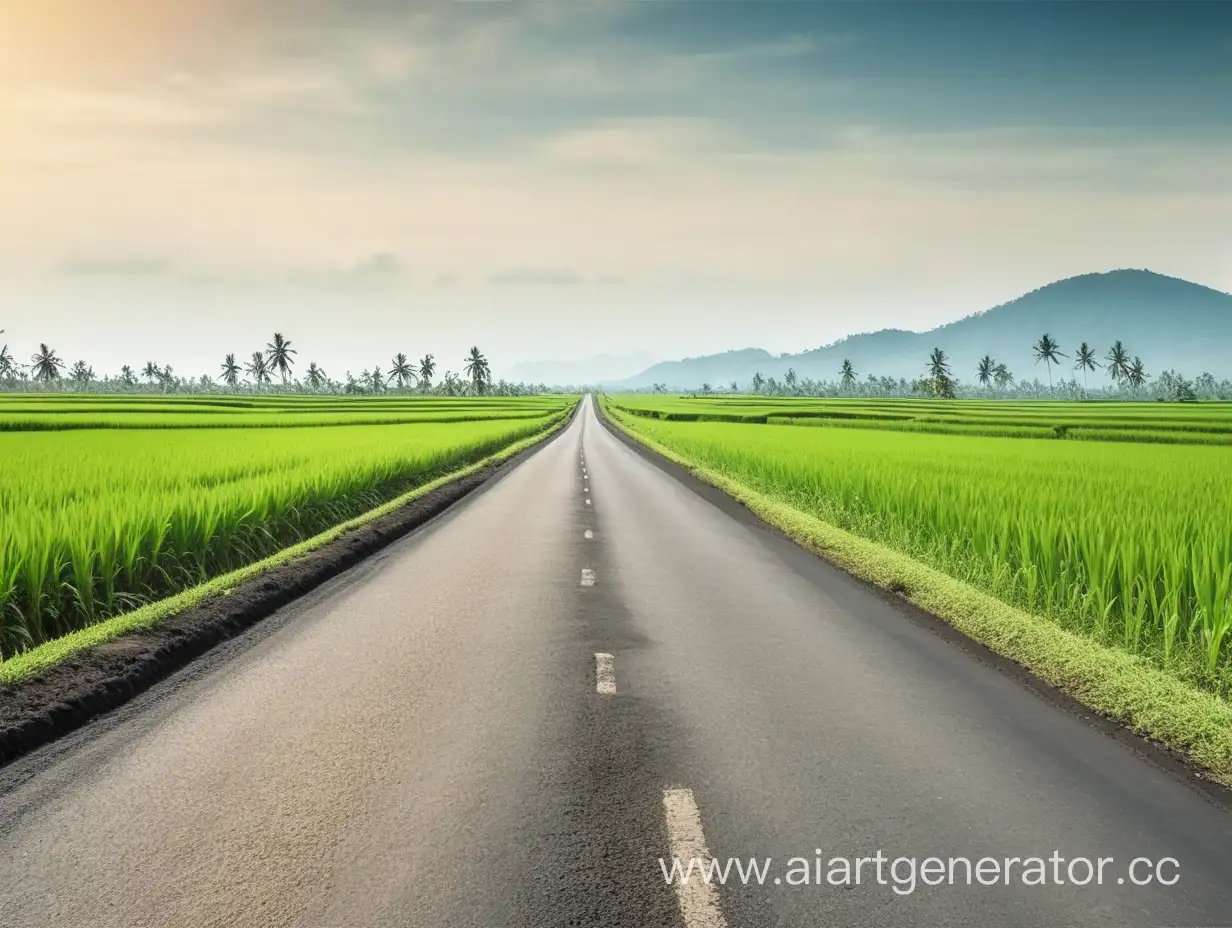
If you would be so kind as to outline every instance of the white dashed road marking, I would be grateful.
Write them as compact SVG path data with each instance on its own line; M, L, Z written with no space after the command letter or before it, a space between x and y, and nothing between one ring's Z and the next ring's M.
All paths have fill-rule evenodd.
M586 530L584 533L584 538L589 539L593 539L593 530Z
M591 501L590 499L586 499L585 502L587 505L591 505Z
M587 587L595 585L596 577L595 572L593 569L585 568L581 570L581 585Z
M704 872L708 872L711 856L706 844L698 808L691 789L676 788L665 790L663 801L672 856L683 867L689 867L689 860L696 859ZM709 882L695 876L686 883L677 877L674 884L684 923L689 928L727 928L720 906L717 891ZM699 871L694 866L694 875Z
M614 655L607 653L595 653L596 667L596 689L599 694L608 695L616 695L616 688L614 670Z

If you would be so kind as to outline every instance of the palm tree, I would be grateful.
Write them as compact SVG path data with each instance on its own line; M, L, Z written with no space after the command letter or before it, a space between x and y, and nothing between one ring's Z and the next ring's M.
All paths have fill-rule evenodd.
M393 367L388 373L389 379L397 381L399 388L404 388L409 381L413 381L417 373L416 368L410 364L405 353L398 353L392 360Z
M729 382L729 386L730 392L734 394L739 392L739 386L737 381L733 380Z
M857 376L853 366L849 359L844 359L840 370L842 387L846 390L850 390L854 384Z
M1080 346L1075 357L1074 369L1082 369L1084 373L1084 393L1087 388L1087 370L1092 371L1101 366L1095 359L1095 355L1093 349L1084 341Z
M16 370L13 357L9 350L8 346L6 343L0 350L0 379L6 379L12 377Z
M284 384L286 383L294 363L291 356L298 353L291 347L291 342L287 340L279 333L274 333L272 342L267 345L266 363L269 373L279 373Z
M1015 379L1005 363L998 363L995 368L993 374L995 386L999 389L1004 389L1014 383Z
M131 386L135 385L137 378L136 374L130 365L125 364L121 367L120 374L120 379L124 386Z
M70 371L70 377L81 385L88 385L91 381L95 379L95 374L92 368L82 360L75 362Z
M419 365L420 385L425 390L431 386L431 381L436 369L436 364L433 354L428 353L420 360Z
M931 351L927 367L931 382L931 387L936 395L948 398L952 398L954 394L951 371L947 357L944 351L938 347Z
M376 364L373 368L369 376L369 386L374 394L383 391L385 387L385 380L381 370L381 364Z
M32 365L31 372L34 380L46 383L59 379L61 369L65 363L44 343L40 343L38 352L31 357Z
M1105 358L1108 362L1108 373L1118 385L1127 379L1130 368L1129 356L1121 341L1117 340L1110 349L1109 355Z
M929 357L928 370L930 375L934 380L938 380L949 377L951 373L947 357L943 350L939 348L934 348Z
M464 362L464 370L470 378L476 392L483 393L485 385L490 381L490 372L487 360L477 347L473 347Z
M314 362L311 361L306 373L306 380L309 388L315 391L321 388L327 381L327 377L324 371Z
M238 384L242 370L237 361L234 353L227 353L221 366L221 371L223 380L226 385L234 387Z
M994 378L997 370L997 366L995 361L991 356L986 354L979 362L977 369L977 379L982 387L988 388L989 384Z
M788 389L794 391L797 381L797 375L793 368L789 368L784 377L784 383Z
M162 372L158 365L152 361L148 361L144 367L142 372L142 376L152 383L162 378Z
M1058 357L1067 357L1059 352L1059 345L1049 334L1045 332L1033 347L1037 364L1041 360L1045 362L1049 378L1050 392L1052 388L1051 372L1050 368L1052 363L1058 363Z
M1132 362L1126 365L1126 373L1125 377L1135 394L1140 387L1144 385L1148 376L1145 371L1143 363L1140 358L1135 356Z
M447 395L454 396L460 392L461 380L454 372L446 370L441 386L441 390Z
M760 372L755 372L751 381L752 389L754 393L760 393L765 382Z
M271 381L271 373L269 365L261 351L254 351L251 356L251 360L245 366L246 373L251 377L258 388Z

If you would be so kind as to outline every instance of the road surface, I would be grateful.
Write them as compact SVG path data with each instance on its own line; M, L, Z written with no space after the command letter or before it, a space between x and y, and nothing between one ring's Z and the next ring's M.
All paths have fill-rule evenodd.
M604 429L588 403L565 433L507 474L426 526L104 719L0 772L0 925L72 927L201 926L678 926L1184 926L1232 924L1232 832L1228 813L1075 713L1057 707L888 601L648 460ZM1060 857L1061 885L1025 886L1011 867L1010 885L964 885L922 885L907 893L907 864L878 884L872 862L844 886L829 885L831 858L873 857L880 848L887 859ZM673 853L772 858L763 885L667 885L659 865ZM1107 858L1103 885L1073 886L1068 861ZM1151 858L1134 873L1168 880L1135 887L1125 876L1135 857Z

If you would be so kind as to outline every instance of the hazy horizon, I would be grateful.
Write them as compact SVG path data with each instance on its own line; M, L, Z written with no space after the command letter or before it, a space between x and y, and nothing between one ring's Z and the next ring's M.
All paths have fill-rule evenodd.
M521 364L649 353L665 360L749 347L793 353L878 328L926 330L1005 302L1060 278L1121 268L1143 268L1232 291L1232 124L1232 12L1223 4L876 4L772 3L568 5L427 4L409 12L390 2L269 2L255 12L234 0L120 0L103 6L79 0L47 0L37 6L0 1L0 330L20 362L43 340L69 362L82 357L102 372L155 360L184 373L216 373L223 353L250 354L279 330L333 375L387 361L392 352L435 353L441 374L478 343L499 377Z

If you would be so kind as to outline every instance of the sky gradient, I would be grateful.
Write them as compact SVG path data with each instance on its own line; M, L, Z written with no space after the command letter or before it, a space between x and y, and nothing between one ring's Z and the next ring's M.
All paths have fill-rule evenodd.
M183 373L215 373L224 352L251 353L277 329L336 378L401 352L438 355L442 373L478 342L499 375L521 360L644 352L663 359L749 346L795 352L870 328L929 328L1074 274L1137 266L1232 291L1232 4L1209 3L830 3L417 4L307 0L246 4L228 0L0 0L0 327L20 361L45 340L67 360L85 359L101 371L154 359Z

